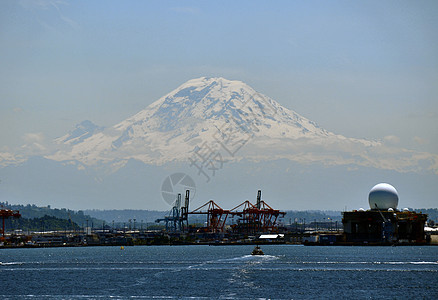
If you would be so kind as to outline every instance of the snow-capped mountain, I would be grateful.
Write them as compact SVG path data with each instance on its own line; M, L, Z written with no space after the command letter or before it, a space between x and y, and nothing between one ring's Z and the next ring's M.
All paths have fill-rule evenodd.
M133 116L109 128L104 129L86 121L78 125L75 130L56 140L59 150L46 158L58 161L75 161L88 166L110 164L116 169L122 166L130 159L135 159L151 165L161 165L168 162L203 160L214 157L226 162L242 160L261 161L284 159L301 163L321 163L325 165L355 165L400 171L417 171L419 165L429 164L428 170L438 171L437 157L402 149L390 149L381 142L344 137L325 130L313 122L291 110L284 107L272 99L259 93L241 81L233 81L222 78L212 78L202 77L188 81Z
M233 159L246 158L261 159L265 156L271 158L279 156L292 156L297 153L289 152L286 141L302 144L304 139L312 147L336 141L346 142L346 138L329 132L321 128L317 124L282 106L274 100L259 93L241 81L232 81L221 78L209 78L204 77L188 81L135 115L106 130L100 128L88 121L82 123L71 133L56 140L60 144L71 146L48 157L55 160L77 160L88 165L104 162L118 161L133 158L149 164L161 164L166 162L187 160L194 152L204 147L223 151L223 155ZM348 140L363 146L372 146L378 143L364 140ZM252 146L246 151L242 151L249 142Z

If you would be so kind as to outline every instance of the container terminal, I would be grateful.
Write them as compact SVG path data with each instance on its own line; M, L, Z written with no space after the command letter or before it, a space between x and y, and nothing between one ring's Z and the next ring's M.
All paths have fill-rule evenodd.
M185 191L184 199L178 194L169 213L155 221L158 224L163 224L163 229L136 228L126 227L121 228L106 226L95 228L86 227L79 230L49 231L33 232L27 234L13 229L5 230L5 220L9 218L21 218L20 212L4 208L0 209L3 227L0 238L0 247L47 247L70 246L98 246L163 245L202 244L219 245L264 244L341 245L438 245L438 228L426 227L427 215L406 209L398 210L398 194L394 187L384 182L373 187L368 195L370 208L342 212L342 226L328 222L311 222L306 224L304 220L286 225L282 221L287 212L273 208L262 199L262 191L258 190L255 204L247 200L230 209L224 209L212 200L195 209L190 210L190 190ZM192 218L203 222L191 223Z

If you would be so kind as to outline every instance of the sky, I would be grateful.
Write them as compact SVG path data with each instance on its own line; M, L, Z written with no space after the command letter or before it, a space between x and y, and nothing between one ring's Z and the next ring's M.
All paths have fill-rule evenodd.
M63 135L83 120L90 120L101 126L111 126L134 114L190 79L205 76L216 76L242 81L330 131L350 137L384 140L399 147L438 154L438 2L431 1L120 1L2 0L0 6L0 152L14 152L24 144L34 141L42 143Z

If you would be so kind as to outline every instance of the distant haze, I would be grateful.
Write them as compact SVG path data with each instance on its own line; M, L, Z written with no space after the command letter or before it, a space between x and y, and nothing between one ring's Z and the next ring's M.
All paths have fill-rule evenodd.
M243 201L254 197L258 189L263 190L263 199L271 205L285 209L340 209L353 206L366 207L368 190L380 181L391 182L400 192L400 206L433 206L437 187L432 183L437 179L438 161L437 155L399 148L381 141L351 138L329 132L313 122L282 106L274 100L257 92L241 81L232 81L222 78L202 77L188 81L131 117L111 127L100 127L89 121L82 122L68 133L46 145L39 156L3 154L4 191L10 202L44 201L54 205L62 203L72 208L135 208L160 210L170 206L178 193L184 194L186 189L192 190L191 209L197 207L214 198L222 207L232 208Z
M0 2L0 180L0 200L77 209L94 208L131 208L165 210L170 204L162 199L162 184L166 177L177 172L185 173L197 183L193 205L200 205L212 198L227 208L255 196L259 188L268 202L286 209L333 209L366 207L369 188L380 182L389 182L400 192L399 206L436 207L438 160L438 100L438 4L434 1L372 1L356 2L334 1L175 1L96 1L23 0ZM195 166L204 154L216 154L205 159L202 171Z

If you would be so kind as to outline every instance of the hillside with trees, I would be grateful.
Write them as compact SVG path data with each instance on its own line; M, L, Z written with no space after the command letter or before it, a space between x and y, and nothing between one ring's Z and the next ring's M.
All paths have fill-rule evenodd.
M18 210L22 217L18 219L11 219L6 220L6 228L10 228L35 231L48 230L75 230L85 226L96 227L102 227L104 221L87 215L82 211L76 211L64 208L60 209L56 208L51 208L50 206L44 207L29 204L25 205L11 204L7 202L0 202L0 207L13 210Z

